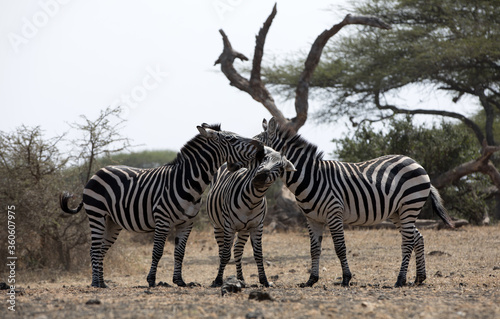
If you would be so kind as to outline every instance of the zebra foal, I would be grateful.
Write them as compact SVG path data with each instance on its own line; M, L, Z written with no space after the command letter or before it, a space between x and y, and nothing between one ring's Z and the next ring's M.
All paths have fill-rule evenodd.
M285 171L295 171L294 165L283 156L269 147L265 147L265 156L261 163L255 162L247 169L243 168L232 174L225 165L221 167L214 176L211 188L207 197L207 211L214 228L214 233L219 249L219 268L217 276L211 286L220 287L223 283L223 276L224 270L231 257L231 248L237 232L237 237L234 249L234 256L237 272L237 279L244 281L241 262L245 244L250 236L256 264L258 268L259 282L266 287L270 286L265 274L261 242L263 229L263 223L267 209L266 192L276 179L282 177Z
M402 235L402 262L395 286L400 287L406 284L407 270L412 251L416 254L416 273L415 284L421 284L426 278L424 247L424 239L415 226L415 222L423 206L429 197L437 214L449 227L454 226L444 207L438 192L431 184L429 177L423 167L410 158L402 155L389 155L359 163L346 163L330 160L322 160L323 154L317 151L317 147L285 128L281 128L273 117L268 123L264 120L263 125L264 131L256 138L278 151L285 149L284 154L296 166L296 172L286 172L285 183L289 190L295 195L297 203L306 217L310 240L312 266L309 280L300 286L311 286L319 280L319 263L324 225L327 225L333 239L335 250L342 267L342 286L348 286L352 276L347 261L343 224L366 226L376 224L390 218Z
M103 260L107 251L114 243L122 229L138 232L154 232L154 243L151 267L147 279L149 286L155 286L157 266L163 252L166 239L172 228L175 228L175 242L173 282L179 286L186 286L182 276L182 264L187 240L200 207L202 194L219 167L226 161L229 170L234 171L249 165L253 161L262 159L264 155L264 148L261 142L240 136L234 133L221 130L219 125L203 125L197 127L199 133L182 147L175 160L158 168L142 169L123 166L110 166L100 169L88 182L83 191L83 200L76 209L68 208L68 202L72 195L65 192L60 196L60 205L63 211L70 214L76 214L84 207L88 216L91 232L92 287L106 288L103 277Z

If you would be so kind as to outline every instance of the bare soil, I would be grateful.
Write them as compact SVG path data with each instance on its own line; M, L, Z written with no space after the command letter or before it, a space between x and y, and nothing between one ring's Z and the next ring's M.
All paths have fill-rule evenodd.
M218 264L217 247L211 231L193 231L187 245L183 273L185 282L198 282L201 286L189 288L171 287L148 288L145 278L149 269L152 246L133 243L123 233L105 260L105 276L109 289L89 288L91 278L90 265L83 272L71 274L47 271L37 274L19 272L15 312L9 311L5 301L0 312L2 318L175 318L500 318L500 226L484 227L466 227L455 230L422 230L426 247L427 279L424 285L393 288L400 267L400 234L393 230L346 230L349 265L354 276L349 288L340 287L341 269L330 238L325 231L319 281L313 288L299 288L298 284L309 279L309 239L306 231L264 234L263 241L267 277L275 286L266 289L258 285L257 268L253 260L251 245L247 244L244 257L244 271L247 287L240 292L221 295L221 289L209 287L216 275ZM167 243L156 281L171 283L173 264L173 244ZM248 299L252 291L268 292L273 300L258 301ZM415 275L415 263L412 257L407 280L412 281ZM226 276L235 274L234 263L226 267Z

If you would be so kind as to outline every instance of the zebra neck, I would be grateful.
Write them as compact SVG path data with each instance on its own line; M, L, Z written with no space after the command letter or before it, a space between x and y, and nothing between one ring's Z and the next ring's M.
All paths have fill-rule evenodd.
M288 189L297 196L298 196L302 193L299 189L300 186L309 185L314 185L314 172L317 172L318 160L315 153L307 149L303 149L297 152L290 151L290 156L285 154L294 165L297 171L293 172L286 172L286 177L284 181Z
M200 196L213 179L213 177L218 169L226 160L224 156L222 156L223 153L216 144L198 136L183 147L180 152L174 164L182 171L182 174L178 174L177 181L182 184L184 189L192 190L200 195Z
M312 172L319 173L319 167L322 160L322 153L317 153L317 146L310 143L298 135L294 135L289 137L285 140L278 138L275 142L276 147L281 146L281 148L285 150L284 154L288 160L294 164L296 171L294 172L286 172L283 180L289 190L297 197L303 193L303 189L305 185L313 185L315 177Z
M242 190L243 190L240 194L241 207L246 207L252 211L256 208L262 205L263 200L268 188L262 189L258 189L254 187L252 182L255 175L257 171L257 167L256 169L246 171L244 176L242 178L244 185L242 185Z

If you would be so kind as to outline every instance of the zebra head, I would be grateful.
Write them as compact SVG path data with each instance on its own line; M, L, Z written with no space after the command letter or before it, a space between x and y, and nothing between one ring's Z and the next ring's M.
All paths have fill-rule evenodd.
M287 160L285 156L271 148L266 146L264 151L265 155L257 169L256 173L252 181L252 185L257 189L267 189L278 177L282 177L285 171L296 171L295 167L291 162Z
M253 138L263 142L267 146L271 147L277 151L283 152L285 144L287 143L289 139L297 138L298 136L285 127L280 127L278 123L273 116L268 123L266 119L263 119L262 126L264 131Z
M233 172L248 166L255 161L261 161L264 157L264 144L260 141L244 137L232 132L220 130L220 126L214 126L204 123L200 126L197 126L198 132L213 143L217 144L223 158L222 162L227 161L227 167L230 172Z

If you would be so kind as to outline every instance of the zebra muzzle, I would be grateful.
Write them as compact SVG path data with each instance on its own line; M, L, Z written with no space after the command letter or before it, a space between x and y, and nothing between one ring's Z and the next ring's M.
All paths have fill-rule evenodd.
M252 181L252 185L256 188L262 188L266 186L268 181L269 173L270 172L266 170L266 171L260 173L256 175L255 176Z

